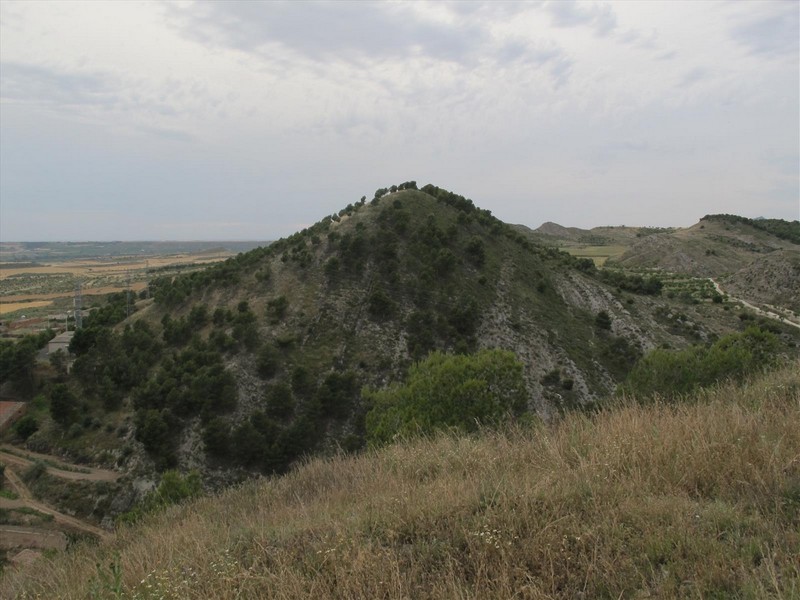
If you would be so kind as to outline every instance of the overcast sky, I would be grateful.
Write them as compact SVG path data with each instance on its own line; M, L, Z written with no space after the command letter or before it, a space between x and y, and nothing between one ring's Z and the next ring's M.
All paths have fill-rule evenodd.
M20 2L0 1L0 240L277 239L310 224L381 187L408 180L439 185L466 196L505 221L536 227L548 220L570 226L625 225L689 226L708 212L800 219L799 26L800 2L529 2L525 3L99 2Z

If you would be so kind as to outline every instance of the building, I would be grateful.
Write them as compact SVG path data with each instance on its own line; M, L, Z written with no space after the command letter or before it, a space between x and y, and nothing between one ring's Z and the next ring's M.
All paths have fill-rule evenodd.
M68 331L58 335L48 342L47 352L48 356L53 354L59 350L63 350L66 355L70 344L75 331Z

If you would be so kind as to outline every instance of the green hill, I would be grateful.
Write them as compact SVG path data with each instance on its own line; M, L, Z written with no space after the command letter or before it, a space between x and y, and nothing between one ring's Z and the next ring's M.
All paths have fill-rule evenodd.
M135 527L121 529L111 542L81 547L18 572L8 573L0 583L2 597L35 598L478 598L795 598L800 590L800 394L800 363L757 378L741 386L721 385L676 403L638 405L630 400L588 416L574 412L553 426L523 427L465 437L440 436L401 443L354 457L342 456L313 460L281 478L257 481L156 514Z
M383 390L405 381L412 365L435 352L464 355L492 349L510 351L521 365L521 401L513 405L519 419L553 421L562 413L594 406L613 393L642 355L656 347L683 348L691 344L706 344L757 321L721 302L666 297L658 279L596 269L592 262L538 244L462 196L431 185L419 189L411 182L376 192L374 200L354 203L303 231L201 271L152 280L148 298L137 301L135 314L126 319L126 294L115 295L90 315L70 346L77 356L68 376L57 362L41 375L44 382L28 416L27 439L5 434L35 450L64 456L74 462L94 464L124 472L128 491L112 501L100 489L108 519L130 508L165 469L200 470L205 487L216 489L262 474L284 473L305 456L360 450L367 442L367 415ZM85 495L53 492L48 499L69 511L84 511ZM781 352L789 352L797 337L788 327L763 323L780 336ZM491 385L478 377L465 393ZM20 379L31 382L36 374L20 371ZM12 347L1 358L18 359Z

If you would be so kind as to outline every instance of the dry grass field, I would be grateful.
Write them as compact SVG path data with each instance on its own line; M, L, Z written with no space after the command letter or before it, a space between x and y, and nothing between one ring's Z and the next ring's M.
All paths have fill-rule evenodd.
M20 310L45 307L53 305L51 300L39 300L26 302L24 301L6 301L6 299L0 299L0 315L15 312Z
M680 402L642 405L626 399L593 415L572 413L553 426L534 425L467 437L448 436L411 440L356 456L316 459L281 478L259 481L152 516L138 526L121 529L113 540L44 559L30 569L5 574L0 593L9 598L272 598L276 599L415 598L565 598L798 598L800 587L800 363L739 385L721 385Z
M148 280L165 268L172 272L196 269L228 258L233 254L229 252L200 252L165 256L100 258L30 264L17 267L10 263L0 264L0 315L13 315L23 311L41 316L44 310L58 310L53 301L72 298L76 284L80 281L83 297L101 295L128 290L128 281L132 290L138 292L146 287Z
M591 258L598 267L603 266L608 259L618 257L625 253L629 248L629 246L619 245L601 245L597 246L583 245L567 245L560 248L562 250L574 256L581 258Z
M111 261L103 259L73 261L53 263L17 268L5 266L0 269L0 281L10 277L23 274L32 275L70 274L78 278L91 278L109 274L122 275L129 271L138 271L144 269L186 264L210 264L230 257L231 253L216 253L199 255L189 254L161 257L122 259L115 259Z

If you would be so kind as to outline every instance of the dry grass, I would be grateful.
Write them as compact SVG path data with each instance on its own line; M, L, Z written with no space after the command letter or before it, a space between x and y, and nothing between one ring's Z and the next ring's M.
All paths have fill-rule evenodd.
M589 258L593 260L597 266L603 266L608 259L616 258L624 254L629 248L629 246L621 245L608 245L600 246L577 245L573 246L566 246L560 249L579 258Z
M0 269L0 280L10 277L26 274L33 275L48 275L66 273L83 277L93 277L109 274L122 275L126 272L145 269L186 264L212 264L229 258L232 254L228 252L173 255L171 256L125 259L110 261L106 259L90 259L49 263L19 268L13 267L7 267Z
M0 315L13 312L20 310L34 308L39 308L52 305L52 301L48 300L42 300L26 302L7 302L0 300Z
M162 514L135 528L122 530L114 541L98 547L82 547L18 573L8 573L0 589L7 597L249 598L798 598L800 587L800 363L754 380L741 387L722 386L680 405L621 405L590 417L572 414L555 427L530 428L458 438L445 436L408 442L359 456L315 460L283 478L252 483ZM115 555L121 568L120 595L113 593L113 582L102 583L95 562L108 577Z

